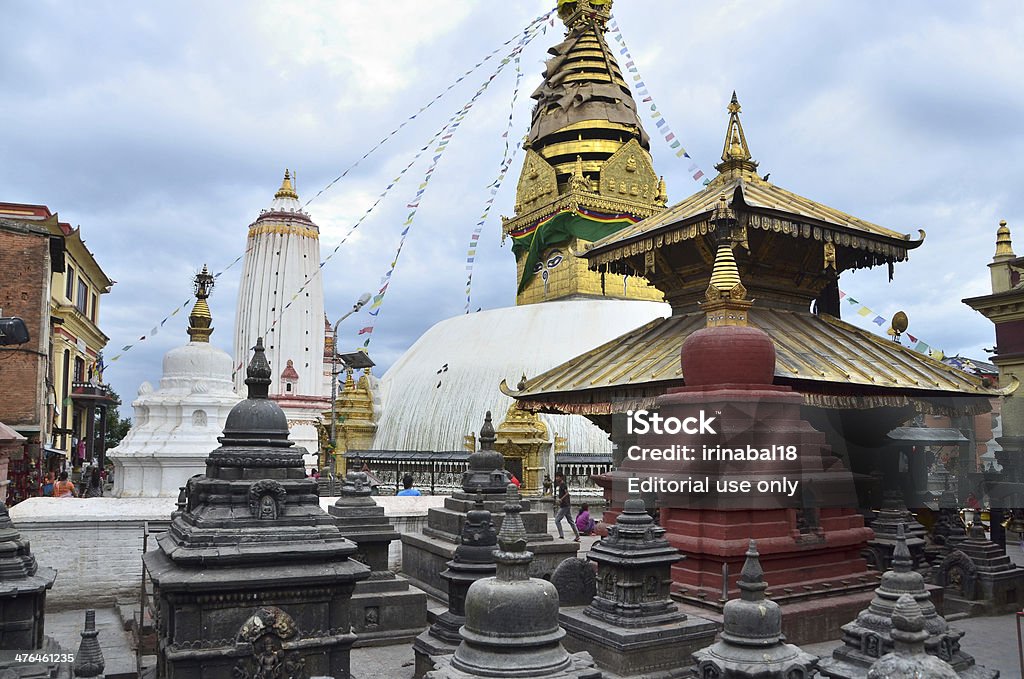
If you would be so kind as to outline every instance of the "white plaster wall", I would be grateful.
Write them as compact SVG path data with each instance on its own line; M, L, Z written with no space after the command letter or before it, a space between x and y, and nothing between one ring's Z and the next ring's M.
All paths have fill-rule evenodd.
M47 597L47 609L54 610L110 605L117 601L139 600L142 574L143 525L148 521L152 532L165 530L176 503L175 498L30 498L10 508L11 518L22 537L30 541L31 549L39 564L55 568L58 572L56 582ZM373 497L400 533L422 530L429 507L443 507L444 496L396 497ZM390 545L389 566L396 571L401 563L401 541L396 539ZM324 497L319 500L325 511L338 499ZM150 535L149 550L158 549L154 536Z

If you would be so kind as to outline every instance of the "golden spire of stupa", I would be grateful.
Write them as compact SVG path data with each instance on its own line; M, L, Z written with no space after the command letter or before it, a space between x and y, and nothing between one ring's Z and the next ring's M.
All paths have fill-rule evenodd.
M275 198L289 198L298 199L298 195L293 187L289 170L286 169L281 187L275 194Z
M205 263L202 270L194 279L194 292L196 301L189 317L189 326L187 330L192 342L208 342L213 331L212 324L212 316L206 300L209 296L214 286L214 277L209 273Z
M712 327L729 325L736 326L747 326L747 311L753 303L746 299L746 289L742 284L733 251L733 241L727 234L719 242L709 284L702 307L706 315L706 327ZM716 216L725 219L727 214L732 213L723 194L715 210Z
M722 154L722 162L715 166L718 171L723 174L732 170L738 170L756 174L757 163L753 161L751 155L740 120L739 115L741 108L735 90L728 108L730 116Z
M997 230L996 247L995 254L993 258L994 261L1002 261L1017 258L1012 248L1011 234L1006 221L1001 219L999 229Z

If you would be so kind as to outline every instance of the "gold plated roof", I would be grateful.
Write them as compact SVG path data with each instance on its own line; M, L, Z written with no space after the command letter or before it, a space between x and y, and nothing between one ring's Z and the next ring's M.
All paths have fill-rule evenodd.
M908 404L911 396L931 398L973 396L994 397L1000 392L983 386L980 379L919 353L837 319L800 312L754 307L749 310L749 323L767 332L776 346L776 384L788 384L803 393L808 404L861 408ZM680 349L687 336L706 325L703 312L660 318L527 381L522 389L513 393L523 408L589 414L606 414L613 411L613 400L634 407L653 405L653 398L667 388L685 384L680 363Z
M779 221L805 224L809 227L817 227L816 240L840 243L856 248L879 252L887 256L898 255L923 243L923 230L919 241L913 241L910 236L855 217L777 186L758 175L739 117L740 106L734 92L728 108L729 116L721 162L716 167L720 172L706 187L673 206L595 243L588 250L588 257L596 257L591 262L599 264L619 258L609 253L656 233L669 233L681 227L687 228L696 221L710 216L722 194L730 196L734 208L745 205L772 219L770 224L750 223L756 228L774 228ZM810 228L796 232L812 233ZM880 242L885 245L876 249L875 244ZM600 252L609 256L597 257Z

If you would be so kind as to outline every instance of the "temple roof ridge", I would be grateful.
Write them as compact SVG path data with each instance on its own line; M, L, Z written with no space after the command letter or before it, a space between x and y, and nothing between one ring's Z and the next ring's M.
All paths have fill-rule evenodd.
M757 163L752 160L739 115L740 107L735 93L728 107L729 118L721 163L715 166L720 172L708 185L681 201L654 215L591 244L584 255L592 259L592 266L617 259L616 252L619 248L656 234L665 233L710 219L721 195L731 195L733 207L747 207L769 219L789 221L786 216L796 217L801 223L800 236L823 240L827 229L829 239L900 261L906 257L906 252L922 244L926 233L919 228L919 240L913 240L911 236L868 221L802 196L770 182L756 173Z

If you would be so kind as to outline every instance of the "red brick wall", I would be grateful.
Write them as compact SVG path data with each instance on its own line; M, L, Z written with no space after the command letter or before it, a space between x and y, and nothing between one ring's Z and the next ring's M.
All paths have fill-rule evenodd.
M49 323L49 286L51 277L48 234L34 232L38 227L20 228L7 222L0 222L0 305L4 316L17 316L25 320L31 338L27 344L0 347L0 420L17 430L19 426L42 427L46 436L46 375L48 363Z

